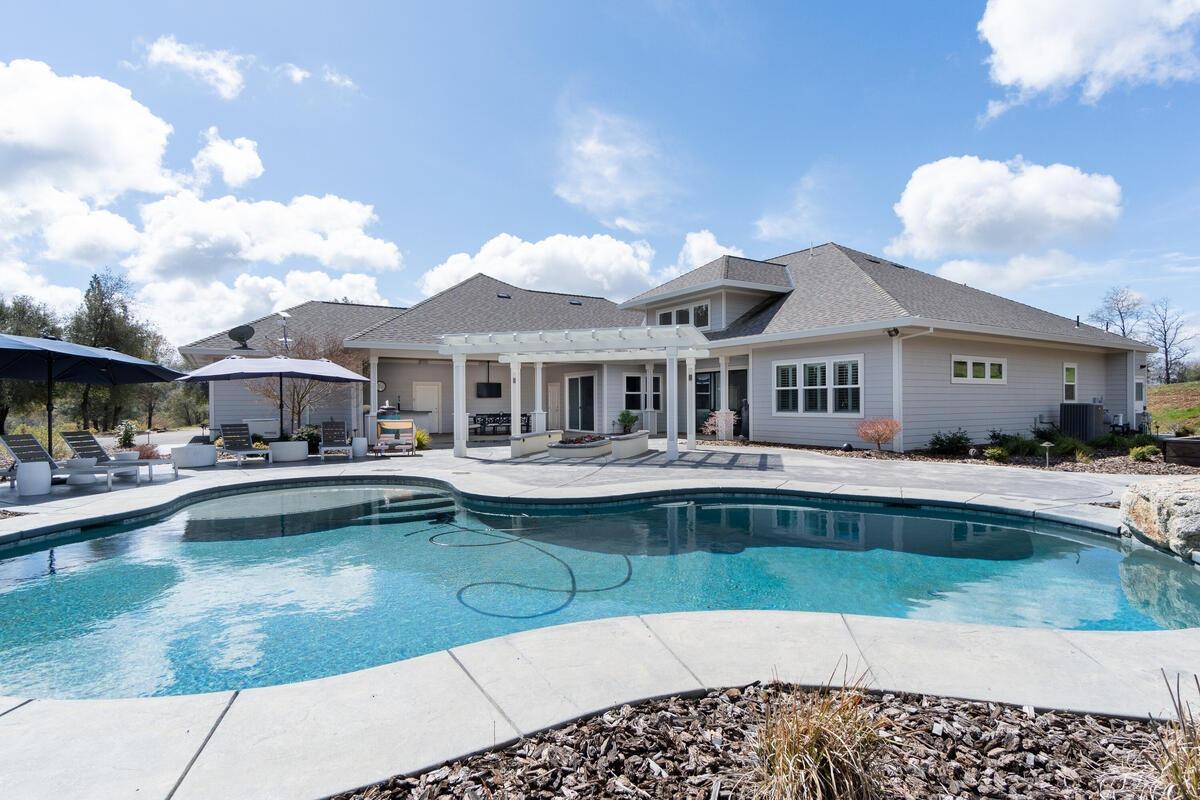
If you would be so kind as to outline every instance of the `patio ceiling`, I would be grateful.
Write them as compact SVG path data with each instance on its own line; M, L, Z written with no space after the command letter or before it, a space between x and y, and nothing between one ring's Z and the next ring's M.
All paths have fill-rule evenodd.
M446 355L498 355L501 362L511 363L547 361L642 360L662 359L667 357L684 358L703 358L708 356L707 339L694 325L676 325L593 329L503 332L470 334L450 334L440 337L439 353Z

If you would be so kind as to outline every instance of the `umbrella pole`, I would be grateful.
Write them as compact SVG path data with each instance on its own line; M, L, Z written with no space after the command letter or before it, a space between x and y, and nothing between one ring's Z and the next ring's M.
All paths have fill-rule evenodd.
M279 375L279 414L280 430L279 434L281 440L284 436L284 428L283 424L284 416L284 405L283 382L283 376Z
M54 389L53 368L53 358L47 360L47 400L46 404L47 422L47 451L53 462L53 393Z

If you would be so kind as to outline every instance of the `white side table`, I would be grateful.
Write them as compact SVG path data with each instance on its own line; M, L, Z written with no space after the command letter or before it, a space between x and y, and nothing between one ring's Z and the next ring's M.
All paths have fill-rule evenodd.
M19 496L45 495L49 493L51 488L51 468L49 462L28 462L17 465L17 491Z
M215 465L217 460L216 446L209 444L190 444L174 447L171 451L171 460L177 468L191 468L211 466Z
M351 439L352 458L363 458L367 455L368 445L367 437L360 437L356 436Z

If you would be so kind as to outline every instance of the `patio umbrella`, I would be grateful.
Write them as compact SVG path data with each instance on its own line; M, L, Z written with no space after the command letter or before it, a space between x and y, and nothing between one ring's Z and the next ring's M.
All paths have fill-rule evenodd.
M336 383L369 382L368 378L325 359L302 359L279 356L264 358L249 358L233 355L207 365L176 379L181 382L203 382L271 378L279 378L279 410L280 434L283 434L284 405L283 378L304 379Z
M121 385L175 380L181 373L169 368L107 348L97 348L51 338L39 338L0 334L0 379L43 381L47 382L47 445L52 452L53 400L54 383L59 382L80 383L98 385Z

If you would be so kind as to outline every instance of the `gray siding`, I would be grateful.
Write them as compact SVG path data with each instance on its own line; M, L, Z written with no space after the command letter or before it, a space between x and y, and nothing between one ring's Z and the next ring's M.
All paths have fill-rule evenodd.
M249 381L221 381L213 383L213 406L210 410L210 425L219 428L222 424L239 423L246 419L278 419L278 403L252 392ZM361 427L361 420L351 419L349 388L337 384L324 401L308 409L300 424L314 423L330 419L346 422L350 428ZM287 421L285 410L285 426Z
M857 439L856 427L863 417L833 414L823 415L774 415L774 371L772 365L774 361L860 354L864 357L862 372L862 405L865 417L887 417L892 415L892 372L890 339L881 333L869 337L759 348L754 349L750 382L752 439L762 441L829 446L839 446L847 441L859 447L865 444Z
M986 441L989 430L996 429L1011 433L1028 433L1040 414L1048 422L1057 422L1063 391L1062 375L1064 362L1078 364L1077 399L1083 402L1102 397L1107 404L1125 405L1124 391L1112 392L1118 386L1109 373L1110 359L1105 352L1052 348L934 336L925 336L904 342L904 379L903 422L906 449L918 449L927 446L930 434L962 428L977 442ZM951 358L955 355L1007 358L1008 362L1008 383L1003 385L951 383Z
M770 295L764 292L741 292L727 291L725 297L724 317L721 327L726 327L748 311L758 305Z

